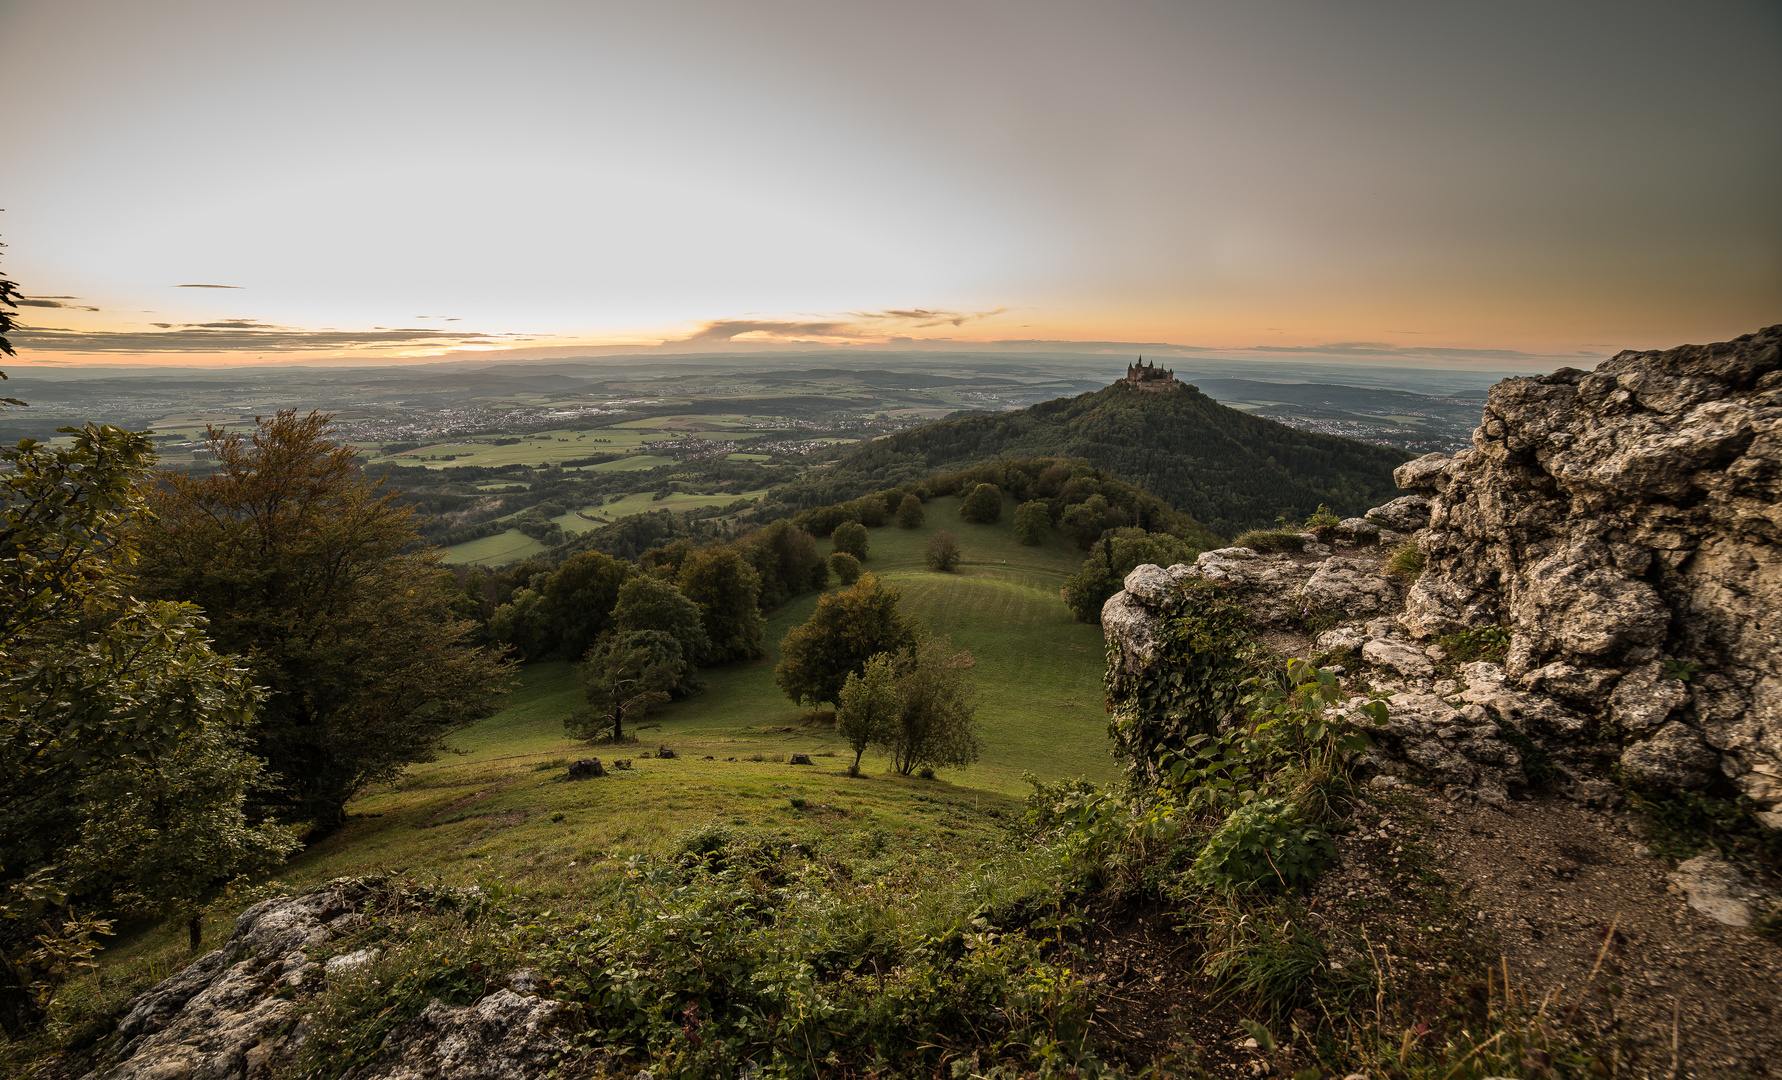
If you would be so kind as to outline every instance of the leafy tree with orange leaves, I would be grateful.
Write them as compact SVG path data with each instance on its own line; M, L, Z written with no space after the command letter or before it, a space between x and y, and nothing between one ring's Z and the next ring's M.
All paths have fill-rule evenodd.
M419 537L410 510L363 472L354 449L329 440L329 416L288 410L260 419L250 437L212 427L207 437L218 466L209 476L163 472L140 531L142 591L158 597L196 602L207 612L218 649L242 655L256 682L272 691L253 728L254 750L267 761L277 787L263 797L266 809L286 819L331 827L343 820L345 804L368 784L392 779L411 763L432 759L445 734L490 714L510 669L494 652L472 645L474 624L453 616L454 593L436 552L414 550Z

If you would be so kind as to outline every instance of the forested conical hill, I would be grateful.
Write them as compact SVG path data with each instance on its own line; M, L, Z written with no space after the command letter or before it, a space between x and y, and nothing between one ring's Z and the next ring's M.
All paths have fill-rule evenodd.
M1155 494L1224 536L1274 524L1278 516L1300 522L1321 504L1346 517L1397 496L1391 470L1414 455L1403 451L1295 429L1218 404L1191 385L1166 393L1144 392L1118 382L1097 392L1041 403L1017 412L967 415L938 422L867 443L775 494L795 507L821 506L910 481L934 470L1004 459L1038 456L1077 458Z

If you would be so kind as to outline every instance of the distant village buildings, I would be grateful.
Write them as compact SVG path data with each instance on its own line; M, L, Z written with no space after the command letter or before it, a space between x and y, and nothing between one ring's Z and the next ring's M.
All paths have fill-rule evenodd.
M1128 367L1125 382L1137 389L1150 392L1169 392L1183 385L1174 377L1173 370L1157 368L1154 363L1148 364L1141 359L1139 363Z

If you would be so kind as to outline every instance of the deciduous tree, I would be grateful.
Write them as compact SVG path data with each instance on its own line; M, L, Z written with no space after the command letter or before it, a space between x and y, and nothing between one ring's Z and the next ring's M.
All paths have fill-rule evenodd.
M859 522L846 522L836 527L832 535L833 548L835 552L851 555L862 562L866 561L869 544L869 536L867 528Z
M795 702L813 704L837 701L849 674L863 669L871 656L912 646L917 638L916 630L900 610L901 589L884 585L873 575L866 575L850 587L821 597L809 621L789 632L781 642L782 659L775 671L775 682Z
M842 586L851 586L861 577L862 568L859 560L852 555L842 552L836 552L829 557L830 572Z
M856 755L849 771L851 775L858 775L860 761L866 746L890 742L900 714L900 706L895 683L894 656L882 653L870 658L861 671L849 674L841 691L837 712L837 731Z
M713 546L694 551L686 556L678 580L678 586L684 595L699 606L702 624L711 642L713 663L757 658L763 654L765 630L759 607L760 576L738 551L726 546Z
M987 483L979 483L962 501L959 508L959 515L968 522L989 524L996 522L1000 517L1003 499L1002 493L997 486Z
M244 667L212 649L201 613L190 605L136 600L130 596L131 520L140 511L143 483L153 456L149 437L92 425L72 433L72 445L55 450L28 440L0 450L0 1025L15 1037L40 1021L51 972L33 970L29 957L43 941L79 954L96 950L92 935L110 932L106 918L75 916L73 904L104 911L161 913L197 902L229 877L273 865L297 845L289 830L248 824L245 796L261 782L261 764L241 746L260 694Z
M971 691L963 674L975 664L969 652L953 652L946 639L932 639L902 651L895 661L895 687L899 705L897 721L879 742L890 755L894 769L905 776L924 766L964 766L977 760L981 749Z
M670 692L677 698L688 696L702 687L696 677L696 663L706 662L711 650L711 643L703 628L698 607L670 582L652 577L637 575L620 587L612 615L614 628L618 633L650 630L667 633L677 641L685 664L683 676Z
M925 514L921 499L913 493L908 493L902 499L897 510L897 520L900 527L907 529L919 528L924 524Z
M554 638L554 652L563 658L573 660L586 654L597 639L613 626L613 612L621 587L638 572L633 565L599 552L588 551L573 555L547 578L541 591L539 612L547 638Z
M957 539L949 532L942 530L934 533L925 547L925 563L932 569L943 572L951 572L960 563L961 553Z
M1020 543L1030 546L1040 545L1051 524L1048 506L1043 500L1031 500L1021 504L1017 509L1014 520L1014 528Z
M452 617L453 589L434 552L410 551L418 536L409 511L360 470L354 449L328 440L328 416L289 410L258 422L251 438L212 428L207 441L219 465L210 476L164 473L140 529L142 590L155 597L198 602L208 614L219 648L245 656L255 682L272 691L255 722L253 749L266 760L278 784L263 800L286 819L331 826L343 819L345 803L368 784L392 779L413 762L431 760L446 733L490 714L508 676L508 664L469 643L475 625Z
M668 633L655 630L635 630L605 634L576 671L591 709L566 719L566 728L577 737L587 739L606 734L615 742L625 739L625 722L645 716L652 708L670 699L672 689L685 678L691 665L685 661L678 641Z

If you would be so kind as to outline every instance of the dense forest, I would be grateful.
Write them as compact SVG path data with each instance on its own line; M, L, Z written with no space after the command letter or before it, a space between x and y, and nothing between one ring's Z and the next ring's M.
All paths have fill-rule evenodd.
M1411 456L1407 452L1325 435L1303 432L1223 406L1189 385L1170 393L1147 393L1119 383L1090 394L1042 403L1017 412L961 416L863 444L829 467L811 472L772 494L772 500L794 510L822 506L907 483L939 470L1019 457L1077 458L1119 479L1147 490L1222 536L1309 516L1322 504L1346 516L1396 496L1391 470Z

